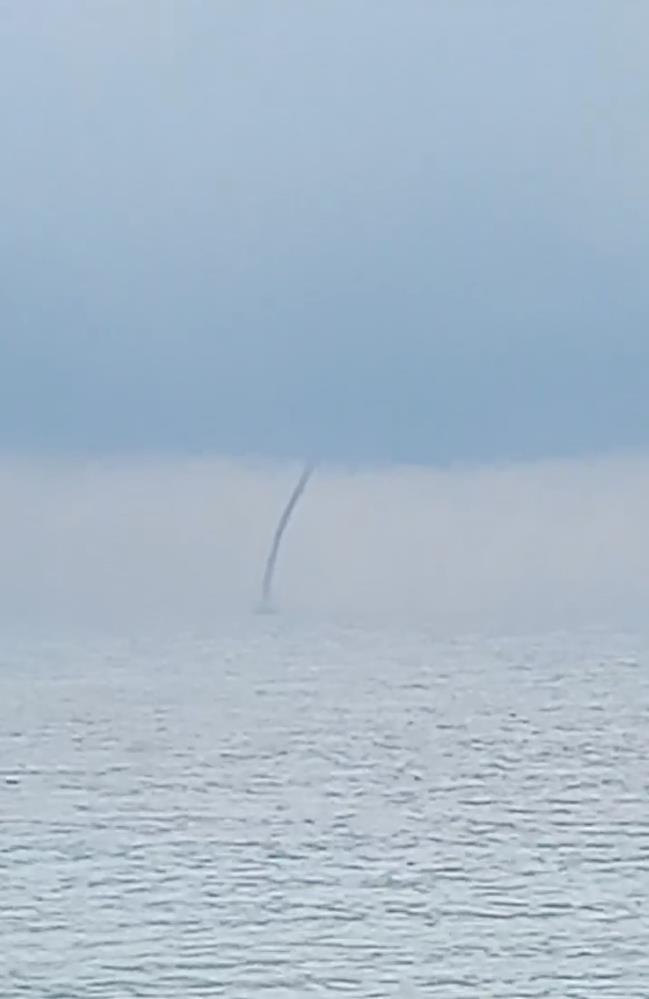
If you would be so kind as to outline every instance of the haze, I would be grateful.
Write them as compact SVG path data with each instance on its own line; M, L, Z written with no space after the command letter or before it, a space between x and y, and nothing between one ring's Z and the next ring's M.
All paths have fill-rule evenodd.
M570 461L437 472L413 468L389 468L359 471L319 468L288 530L278 564L275 595L281 614L315 618L427 623L436 630L532 629L569 626L644 626L648 597L649 541L645 525L649 494L649 461L631 457L587 462ZM264 561L273 528L298 470L290 466L200 459L63 462L3 462L0 468L0 519L5 528L0 576L0 617L3 627L66 624L129 627L140 624L211 629L223 616L248 618L258 600Z

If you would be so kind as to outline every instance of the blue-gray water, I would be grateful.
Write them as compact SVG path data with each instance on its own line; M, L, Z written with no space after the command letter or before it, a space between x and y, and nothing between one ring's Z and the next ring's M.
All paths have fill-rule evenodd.
M543 638L440 640L431 632L357 627L308 628L260 618L215 636L149 640L4 641L0 658L0 996L186 999L191 997L399 996L646 999L649 994L649 647L638 638L619 635L559 635Z

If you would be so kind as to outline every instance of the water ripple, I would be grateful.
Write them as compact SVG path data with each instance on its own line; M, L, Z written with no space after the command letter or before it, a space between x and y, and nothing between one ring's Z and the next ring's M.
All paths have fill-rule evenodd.
M645 999L649 993L649 827L645 757L649 688L641 641L619 636L558 636L537 640L441 642L429 634L335 629L307 632L275 625L262 632L169 642L29 644L3 649L0 678L0 872L2 879L0 996L56 998L193 997L398 996Z

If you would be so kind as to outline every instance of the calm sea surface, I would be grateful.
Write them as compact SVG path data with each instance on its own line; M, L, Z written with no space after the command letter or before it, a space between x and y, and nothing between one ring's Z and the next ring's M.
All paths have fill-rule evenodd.
M439 640L432 631L298 625L278 619L256 619L209 637L58 641L3 641L0 651L0 996L54 999L312 996L407 997L646 999L649 995L649 644L627 635L555 635L543 638Z

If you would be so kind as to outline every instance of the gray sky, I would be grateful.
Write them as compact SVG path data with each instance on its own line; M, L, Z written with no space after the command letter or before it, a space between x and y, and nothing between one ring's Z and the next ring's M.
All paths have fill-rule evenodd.
M646 445L649 441L649 284L645 278L649 247L649 5L642 0L549 0L532 4L512 0L325 0L139 1L0 0L0 447L12 451L208 451L389 461L489 460L584 453Z

